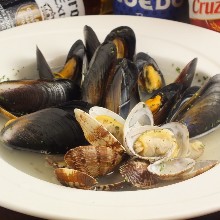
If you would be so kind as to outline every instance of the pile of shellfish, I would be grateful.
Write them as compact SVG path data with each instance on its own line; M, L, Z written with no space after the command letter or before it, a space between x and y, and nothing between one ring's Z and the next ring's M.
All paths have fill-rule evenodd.
M121 26L111 30L102 43L93 29L88 26L84 26L84 40L77 40L70 49L64 65L61 70L55 72L49 65L38 47L36 51L39 79L13 80L0 83L0 110L9 120L2 129L0 135L1 141L10 148L30 151L47 154L61 154L63 159L58 162L47 157L48 162L55 168L55 174L60 183L67 186L83 189L106 190L139 189L144 189L156 187L165 182L185 180L198 175L210 169L220 162L216 160L199 160L200 156L204 153L205 147L198 138L218 128L220 123L220 74L214 75L201 87L192 85L196 70L197 58L195 58L188 63L172 83L166 84L163 73L155 60L148 54L144 52L136 52L136 37L134 32L129 26ZM118 181L101 184L100 178L113 175L117 176Z

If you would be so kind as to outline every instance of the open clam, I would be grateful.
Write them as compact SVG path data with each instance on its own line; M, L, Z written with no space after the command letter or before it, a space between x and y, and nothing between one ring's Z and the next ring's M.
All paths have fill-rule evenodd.
M117 114L108 109L101 107L95 106L91 108L90 107L89 114L91 116L99 122L121 143L123 143L123 129L125 121L124 119Z
M119 152L124 152L124 148L122 144L105 128L102 124L93 117L87 113L79 109L76 109L74 110L76 119L79 123L80 124L86 138L91 145L98 146L103 146L110 147Z
M124 146L128 154L144 159L151 160L155 161L164 157L182 157L187 155L190 147L189 138L189 134L187 128L183 125L179 123L169 123L162 126L154 126L154 122L153 118L152 113L148 107L145 103L140 102L133 108L125 121L124 130Z

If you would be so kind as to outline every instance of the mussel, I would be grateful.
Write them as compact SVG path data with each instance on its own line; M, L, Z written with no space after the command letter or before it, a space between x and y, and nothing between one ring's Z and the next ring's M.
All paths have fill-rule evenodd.
M105 42L113 42L115 45L117 49L117 58L126 58L130 60L132 60L136 50L136 37L134 32L133 29L127 26L119 26L111 31L106 37L104 41Z
M136 98L136 96L137 89L136 88L138 76L138 72L136 66L133 62L125 58L121 60L118 60L118 63L115 68L115 72L109 82L107 86L105 95L103 101L103 106L108 109L111 110L125 118L127 117L129 111L132 107L134 105L140 100ZM132 101L133 99L133 103L131 103Z
M112 43L105 43L100 45L97 49L90 62L90 63L89 67L82 84L82 97L83 101L85 101L94 105L101 105L103 97L105 96L106 85L108 84L108 80L114 72L114 67L116 63L116 48L114 44Z
M142 101L146 101L149 97L153 95L154 92L160 89L165 86L165 82L163 74L155 60L150 56L148 54L141 52L140 52L134 56L134 62L135 62L139 72L138 85L139 94L141 102Z
M56 80L15 80L7 81L0 83L0 105L7 110L17 115L21 115L29 113L34 112L41 109L57 105L68 101L81 99L81 92L79 87L75 83L70 80L64 79L58 79Z
M42 53L38 47L37 48L36 52L37 58L37 68L39 72L39 75L41 79L52 79L56 78L69 79L73 80L76 84L80 86L81 85L82 77L82 72L83 68L86 68L87 64L87 60L85 48L84 44L81 40L77 40L72 46L69 51L66 59L64 67L58 72L54 72L50 67Z
M85 43L87 58L89 63L96 50L100 45L101 44L96 34L92 28L90 26L86 25L85 25L83 30Z
M183 91L184 91L191 86L193 80L195 75L195 74L198 60L199 59L195 58L189 62L183 69L180 73L178 77L176 78L174 82L176 83L180 83L184 86L182 87Z
M189 131L190 137L197 137L205 134L219 127L220 121L220 111L219 113L220 105L220 73L210 78L208 82L201 87L190 99L183 104L175 114L171 117L170 121L178 121L186 125Z
M172 83L170 84L169 84L156 91L152 97L147 100L146 99L146 103L151 110L153 114L154 120L155 125L159 125L164 123L170 111L170 108L174 105L176 101L180 96L182 89L182 84L178 83Z
M85 139L82 130L80 126L76 120L73 114L68 113L68 112L58 108L45 108L47 109L40 110L33 113L22 116L8 121L2 129L0 134L0 138L7 146L11 148L24 150L31 151L39 153L50 154L66 153L70 149L80 145L84 145L88 143Z

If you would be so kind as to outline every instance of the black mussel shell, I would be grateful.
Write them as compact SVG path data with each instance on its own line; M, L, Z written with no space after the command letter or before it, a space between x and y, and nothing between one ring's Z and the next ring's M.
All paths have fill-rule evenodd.
M86 51L88 60L89 63L96 50L100 45L100 42L96 34L93 29L89 26L85 25L84 28L84 35Z
M183 69L180 74L176 79L174 82L179 83L181 83L183 86L183 91L184 91L191 86L192 82L193 81L196 70L198 60L199 59L195 58L189 62Z
M125 58L123 59L118 61L118 64L116 65L114 74L111 80L107 86L105 95L103 98L103 106L115 112L124 118L126 118L128 114L132 104L131 101L133 95L134 95L138 77L138 71L136 65L131 61Z
M65 79L58 79L56 80L17 80L7 81L0 83L0 105L8 111L17 115L21 115L33 112L42 109L60 104L68 101L81 99L81 91L79 87L73 81Z
M71 47L68 53L65 63L64 67L58 72L53 72L39 48L37 47L36 53L37 59L37 68L39 72L39 75L40 79L53 79L55 78L70 79L77 83L80 87L81 83L82 75L83 68L87 68L87 61L86 52L84 44L82 40L77 40Z
M87 61L86 50L84 44L82 40L77 40L72 46L69 51L67 56L65 64L63 68L64 69L57 73L54 73L55 77L58 78L70 79L76 83L77 85L81 86L82 76L83 69L86 69L87 67Z
M138 52L134 57L134 61L137 67L140 74L139 75L138 84L138 88L140 99L141 100L145 102L147 99L151 97L154 93L155 92L165 86L165 82L163 74L155 60L152 57L145 53L141 52Z
M89 103L85 102L81 100L73 100L68 102L66 102L55 106L53 107L59 108L68 112L71 114L74 114L74 110L75 108L80 109L88 113L89 113L89 109L94 106Z
M36 57L37 65L37 69L39 73L39 77L42 79L53 79L54 77L53 73L50 67L41 51L37 46L36 51Z
M126 26L119 26L111 31L106 37L104 41L105 42L111 42L115 43L117 50L117 58L126 58L130 60L132 60L136 50L136 37L134 31L130 27Z
M111 76L116 62L116 48L114 44L109 42L110 43L104 43L100 45L97 49L90 62L89 67L82 84L82 97L83 101L85 101L93 105L101 105L102 98L104 95L109 76Z
M167 122L169 122L173 119L171 118L176 116L175 115L183 104L191 98L200 88L200 86L190 86L192 87L188 87L180 96L173 107L170 111L170 112L167 118Z
M153 114L154 120L155 125L159 125L164 124L166 120L171 109L174 105L180 96L181 94L182 89L182 85L178 83L172 83L165 86L156 92L154 94L151 98L146 101L146 103L149 107L151 110Z
M186 125L189 131L190 138L201 136L219 127L220 121L220 110L219 112L220 106L220 73L210 78L208 82L201 87L190 99L181 106L174 116L171 121L178 121Z
M73 115L61 109L55 108L48 108L29 114L25 115L7 122L0 134L1 141L3 141L7 146L11 148L24 150L48 154L57 154L66 153L70 149L77 146L88 144L84 137L83 132L80 126Z

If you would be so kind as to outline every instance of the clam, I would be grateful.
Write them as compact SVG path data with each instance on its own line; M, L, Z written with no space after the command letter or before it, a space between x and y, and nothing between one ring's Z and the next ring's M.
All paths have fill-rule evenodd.
M205 172L209 170L218 164L219 164L219 161L215 160L198 160L193 167L193 168L188 171L181 174L182 175L177 176L177 179L181 180L185 180L191 178L192 178Z
M90 145L86 146L80 146L70 150L65 154L64 159L69 168L75 169L85 173L93 177L97 177L105 175L113 171L118 164L122 161L123 152L119 152L114 150L113 148L104 146L95 146Z
M79 109L76 109L74 110L76 119L79 123L84 133L84 135L87 140L91 145L98 146L103 146L110 147L116 151L121 153L124 152L124 148L120 142L107 130L104 126L93 117L87 113Z
M219 161L215 160L206 160L196 161L190 158L174 158L170 159L166 158L155 162L155 163L151 164L147 167L148 171L154 175L158 178L162 180L170 181L177 180L186 180L201 174L205 172L213 167L219 163Z
M90 115L100 123L102 124L102 126L106 128L120 143L123 143L123 129L125 121L124 119L117 114L108 109L101 107L95 106L91 108L90 107L89 114Z
M136 128L130 129L130 130L125 137L124 144L125 142L126 148L130 150L126 151L131 155L135 156L139 158L147 160L152 162L160 159L166 157L174 157L177 155L179 148L175 135L169 130L167 129L162 129L159 127L146 125Z
M190 170L194 167L196 162L193 159L189 158L174 158L170 159L166 158L167 159L162 159L155 162L147 167L148 171L153 174L159 178L163 180L172 180L176 179L182 174Z
M134 187L143 189L152 188L157 186L159 182L157 178L151 173L147 169L150 164L149 162L138 159L131 159L121 166L120 167L120 172L127 182L131 183Z
M184 157L197 158L201 156L204 151L204 146L201 141L197 141L193 142L189 140L189 133L187 127L181 123L175 122L165 124L161 126L154 126L154 122L153 118L152 113L146 104L142 102L140 102L133 108L125 121L124 128L124 146L126 150L129 155L137 157L151 161L155 161L165 157Z
M131 128L134 128L146 125L150 125L152 126L154 125L154 121L152 112L151 111L148 107L144 102L140 102L134 106L127 117L125 121L124 130L124 136L126 136L126 135Z
M91 189L97 184L97 180L85 173L81 172L77 170L66 168L59 168L55 169L55 174L57 178L61 184L67 186L86 190Z
M98 184L93 187L94 190L99 191L115 191L122 190L127 187L129 186L125 180L121 181L115 183L103 184Z

